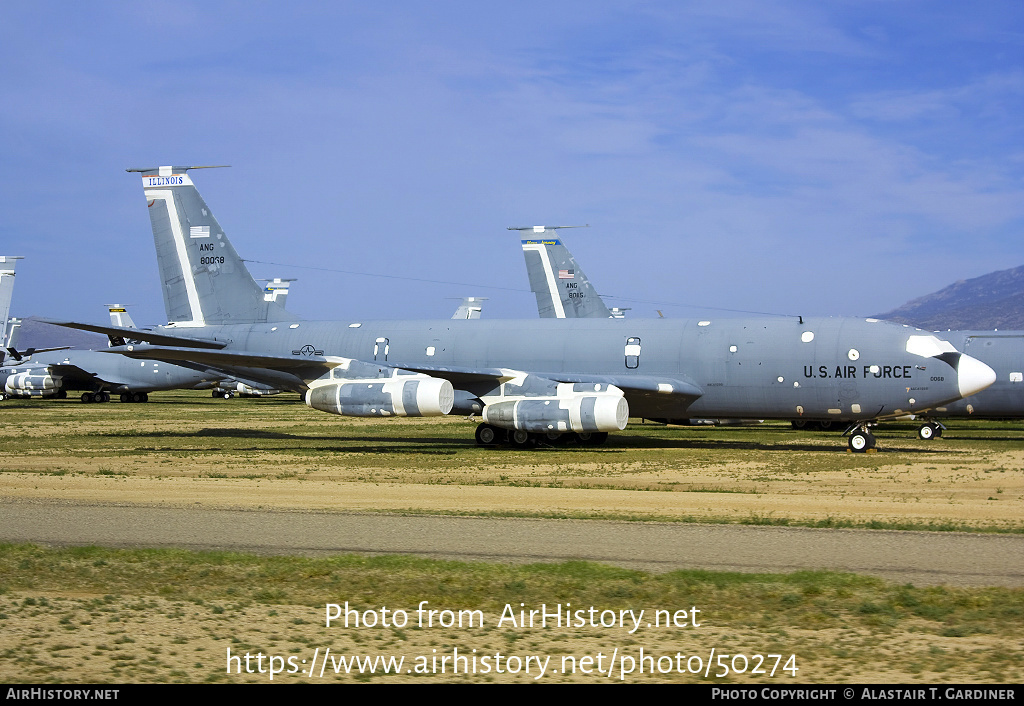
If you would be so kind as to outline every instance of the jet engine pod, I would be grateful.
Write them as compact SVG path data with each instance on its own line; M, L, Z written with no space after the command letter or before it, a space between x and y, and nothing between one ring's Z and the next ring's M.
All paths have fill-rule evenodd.
M454 390L450 381L426 376L405 376L385 379L378 378L332 382L312 388L306 394L307 405L319 410L339 415L364 417L373 416L441 416L450 413L454 403Z
M62 384L62 377L48 374L32 374L30 371L9 376L5 384L5 390L12 394L28 394L44 395L57 393Z
M620 393L616 394L593 395L569 397L525 398L494 403L486 406L482 414L484 422L501 428L539 433L550 432L579 432L620 431L624 429L628 420L628 403Z

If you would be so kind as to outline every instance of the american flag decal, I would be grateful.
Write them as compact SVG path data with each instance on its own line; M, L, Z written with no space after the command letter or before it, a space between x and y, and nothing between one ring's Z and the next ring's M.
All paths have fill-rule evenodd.
M558 279L574 279L574 270L570 269L561 269L558 273Z

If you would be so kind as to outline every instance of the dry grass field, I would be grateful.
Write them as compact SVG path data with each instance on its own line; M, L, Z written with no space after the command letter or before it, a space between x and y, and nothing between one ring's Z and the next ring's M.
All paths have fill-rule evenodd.
M656 575L579 563L521 567L386 557L286 558L148 550L68 549L0 546L0 679L11 682L265 681L270 655L282 658L275 681L535 681L540 663L498 673L493 655L551 657L541 681L684 681L796 683L867 682L1020 682L1024 676L1020 630L1024 620L1024 591L1003 589L896 586L877 579L842 574L748 575L684 572ZM852 455L838 434L799 432L784 424L718 429L633 425L600 448L479 449L473 443L474 423L464 419L367 421L337 418L311 411L291 395L259 400L216 400L191 392L155 394L148 405L8 401L0 404L0 499L71 503L378 511L1013 532L1024 532L1024 424L1005 422L953 422L943 439L922 443L909 423L879 429L879 453ZM603 611L702 608L701 627L627 630L618 627L526 628L497 623L505 604L532 608L566 602ZM413 615L420 600L440 608L480 610L484 624L471 627L324 627L324 603L347 601L360 610L405 609ZM738 671L745 663L733 655L794 654L797 673L755 674L753 667L722 677L693 673L696 662L678 662L676 654L708 660L712 649ZM310 678L308 662L329 647L332 655L406 657L402 674L335 671L336 661ZM490 655L490 671L465 676L428 661L456 649L479 659ZM618 660L612 675L563 670L563 658L599 655L606 671L614 653ZM622 673L642 650L655 657L654 674ZM227 652L252 656L253 673L228 674Z
M185 392L156 394L151 404L84 405L78 402L3 402L0 441L4 448L0 497L175 505L200 503L210 507L269 507L339 510L490 514L926 529L959 529L1021 532L1024 525L1024 424L1013 422L954 422L944 438L919 442L912 424L892 424L878 430L879 453L850 455L840 434L793 430L785 423L718 429L633 424L599 448L564 447L527 450L475 447L472 422L462 418L369 420L340 418L312 411L292 395L256 400L223 401Z

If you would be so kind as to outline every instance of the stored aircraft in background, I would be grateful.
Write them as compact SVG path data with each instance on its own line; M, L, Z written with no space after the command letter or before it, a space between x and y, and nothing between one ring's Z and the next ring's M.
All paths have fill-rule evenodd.
M94 350L69 350L65 347L18 351L11 340L9 350L13 358L0 366L0 399L17 398L66 398L69 391L80 392L82 402L109 402L112 393L119 395L121 402L147 402L149 392L172 389L210 389L220 385L244 385L236 380L226 381L220 372L209 368L197 369L156 361L139 361ZM121 327L121 334L110 336L112 344L123 346L132 341L132 332L138 332L124 306L112 305L108 307L112 323ZM12 290L0 279L0 296L6 297L8 307Z
M957 418L1024 419L1024 331L949 331L939 334L957 349L985 363L995 372L996 378L991 386L965 399L961 399L916 416L921 423L917 433L921 439L928 440L941 436L944 426L939 420ZM531 228L534 237L522 240L522 248L531 286L537 297L539 315L562 318L587 317L604 318L610 315L596 290L584 274L577 261L552 227L536 226ZM804 417L792 421L796 428L828 430L843 430L851 425L845 419ZM663 419L658 421L687 424L713 423L719 420Z
M480 319L483 306L482 302L488 299L485 297L464 297L454 313L451 319Z
M19 255L0 255L0 365L4 362L7 346L11 345L12 322L10 320L10 300L14 293L14 268L18 260L26 259Z
M168 325L136 336L148 343L111 349L133 358L214 367L227 374L303 392L308 406L330 413L357 416L424 416L479 413L484 420L476 429L477 443L529 445L536 440L574 438L587 444L603 441L609 431L624 430L629 417L846 418L862 424L850 437L851 449L862 452L875 444L866 424L875 420L923 412L981 390L995 379L991 369L933 334L875 320L844 318L760 318L715 320L641 319L366 321L356 317L340 321L302 321L275 303L262 300L259 288L191 180L188 166L130 170L141 174L156 247ZM109 334L120 329L73 322L50 322Z
M231 399L237 394L241 397L262 397L280 394L282 390L253 381L243 381L218 377L211 389L211 395L216 398ZM111 325L129 329L138 329L125 306L120 304L108 305ZM266 301L278 301L283 307L288 293L288 283L295 280L284 280L276 279L264 289ZM108 336L112 347L138 343L140 340L120 335L118 336ZM196 389L207 389L209 385L204 385ZM121 401L134 401L123 397ZM147 395L142 401L148 401Z

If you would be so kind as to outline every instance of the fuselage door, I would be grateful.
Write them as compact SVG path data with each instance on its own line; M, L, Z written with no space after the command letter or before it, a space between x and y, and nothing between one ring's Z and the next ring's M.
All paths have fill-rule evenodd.
M633 369L638 368L641 351L641 340L637 337L629 337L626 342L624 351L626 368Z
M374 362L378 361L387 362L389 351L389 338L381 337L376 339L374 347Z

